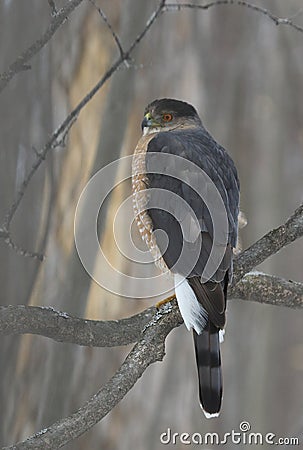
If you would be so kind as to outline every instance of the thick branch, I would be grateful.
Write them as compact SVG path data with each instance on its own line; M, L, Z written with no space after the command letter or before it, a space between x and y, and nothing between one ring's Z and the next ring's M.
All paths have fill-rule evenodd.
M4 89L14 76L22 71L30 69L30 66L26 63L35 55L50 41L52 37L58 29L65 21L75 8L80 5L83 0L69 0L67 4L54 15L52 20L50 24L44 34L37 40L16 59L9 67L4 73L0 74L0 92Z
M25 306L6 306L0 307L0 335L35 334L50 338L59 342L72 343L79 345L97 347L109 347L125 345L137 342L148 322L157 316L158 312L157 307L151 307L142 312L131 317L115 321L100 321L88 320L70 316L66 313L57 311L52 308ZM229 299L238 299L294 308L303 308L303 284L258 272L253 272L245 275L237 285L229 289L228 294ZM175 314L179 314L176 302L171 302Z
M292 308L303 308L303 284L301 283L283 279L278 277L258 272L251 272L246 274L238 284L229 290L229 298L238 299L280 306L286 306Z
M87 320L71 316L64 312L59 312L52 308L17 305L18 306L0 306L0 335L31 334L35 334L54 339L59 342L72 343L85 346L104 347L108 347L124 345L137 342L141 335L143 329L156 313L156 308L152 307L134 316L116 321L103 321Z
M145 329L141 339L129 354L120 368L108 383L107 383L83 406L77 411L68 417L43 430L39 433L22 442L6 448L11 450L58 449L72 440L78 437L102 419L126 394L134 385L144 372L148 366L154 362L162 360L165 354L164 342L166 337L172 329L181 324L180 317L177 311L168 305L164 305L161 309L161 314L156 315L156 320L153 319ZM169 311L171 314L164 314Z
M277 228L269 232L238 256L234 262L234 275L232 284L233 288L245 274L263 262L270 256L276 253L284 247L299 238L303 236L303 203L286 222L287 223L281 225Z

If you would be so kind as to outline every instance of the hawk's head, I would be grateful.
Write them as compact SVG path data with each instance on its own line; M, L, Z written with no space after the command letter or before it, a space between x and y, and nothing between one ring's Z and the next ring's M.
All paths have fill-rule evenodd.
M144 134L147 134L175 129L180 127L201 125L201 121L194 107L191 105L185 102L173 99L164 98L155 100L146 107L144 114L144 118L141 125Z

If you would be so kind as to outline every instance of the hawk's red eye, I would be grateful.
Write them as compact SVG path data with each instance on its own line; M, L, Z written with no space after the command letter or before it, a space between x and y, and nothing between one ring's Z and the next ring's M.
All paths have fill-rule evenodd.
M167 113L162 116L162 117L165 122L170 122L173 118L172 114Z

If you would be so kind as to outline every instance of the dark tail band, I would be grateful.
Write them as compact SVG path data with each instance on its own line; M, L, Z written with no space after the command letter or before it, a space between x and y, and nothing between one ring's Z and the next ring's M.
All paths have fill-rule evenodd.
M222 394L223 389L222 382L220 348L219 335L219 329L209 321L201 334L199 336L194 330L193 333L199 381L199 389L200 403L207 418L218 416L221 408Z

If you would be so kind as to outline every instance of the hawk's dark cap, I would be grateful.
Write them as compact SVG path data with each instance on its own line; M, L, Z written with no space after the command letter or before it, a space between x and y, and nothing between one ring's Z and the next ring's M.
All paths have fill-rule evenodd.
M198 113L192 105L183 101L172 99L165 98L161 99L157 99L150 103L146 108L144 114L152 110L154 110L156 114L160 114L163 112L172 112L175 116L184 117L197 117Z

